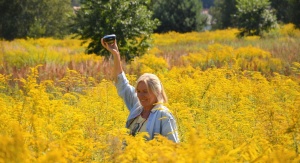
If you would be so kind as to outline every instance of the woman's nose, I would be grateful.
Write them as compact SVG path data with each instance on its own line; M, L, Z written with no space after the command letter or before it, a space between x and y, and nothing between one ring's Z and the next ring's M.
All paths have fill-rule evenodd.
M139 93L136 95L140 96L138 97L145 96L145 93Z

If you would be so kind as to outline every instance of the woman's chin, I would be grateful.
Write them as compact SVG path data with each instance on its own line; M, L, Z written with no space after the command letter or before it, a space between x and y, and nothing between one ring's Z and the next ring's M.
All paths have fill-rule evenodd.
M149 105L146 103L142 103L141 104L143 107L147 107Z
M144 108L150 108L151 106L149 103L145 102L143 103L142 101L141 104Z

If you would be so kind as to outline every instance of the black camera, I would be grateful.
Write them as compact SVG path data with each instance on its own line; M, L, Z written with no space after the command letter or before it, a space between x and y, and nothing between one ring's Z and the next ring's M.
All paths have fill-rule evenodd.
M114 34L109 34L111 35L106 35L103 37L103 41L109 44L113 44L116 38L116 35Z

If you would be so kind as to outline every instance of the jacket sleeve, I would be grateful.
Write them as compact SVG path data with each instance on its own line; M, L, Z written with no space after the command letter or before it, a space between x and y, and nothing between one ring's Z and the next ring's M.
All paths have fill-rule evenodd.
M117 89L118 95L122 98L130 112L132 111L132 109L139 105L139 101L137 97L137 95L135 91L135 88L129 84L129 82L124 72L123 72L117 76L117 80L115 85Z
M174 141L175 143L179 143L180 141L178 135L177 127L176 122L176 121L171 113L166 113L162 118L162 122L161 135L165 136L166 137L170 140Z

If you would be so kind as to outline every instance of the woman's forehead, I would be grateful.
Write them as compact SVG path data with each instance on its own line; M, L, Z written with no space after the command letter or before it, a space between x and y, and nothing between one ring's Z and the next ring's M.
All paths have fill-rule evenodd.
M142 86L147 86L146 82L144 81L140 81L137 83L137 87Z
M141 90L144 89L148 89L147 84L146 85L145 81L140 81L137 85L137 89Z

